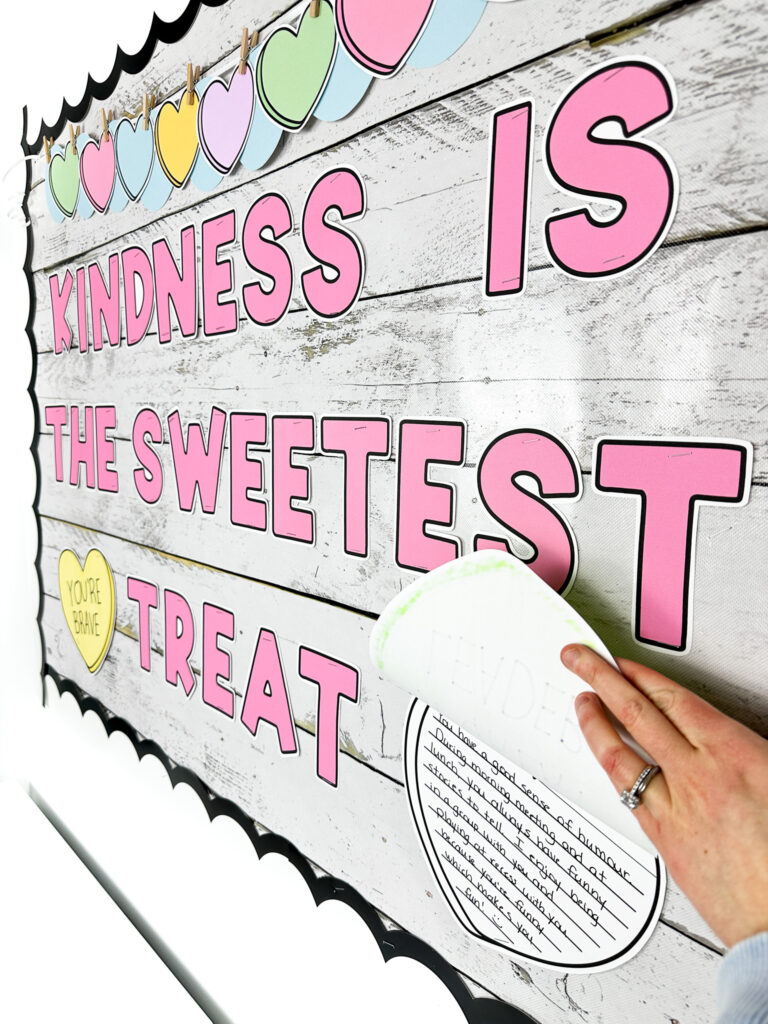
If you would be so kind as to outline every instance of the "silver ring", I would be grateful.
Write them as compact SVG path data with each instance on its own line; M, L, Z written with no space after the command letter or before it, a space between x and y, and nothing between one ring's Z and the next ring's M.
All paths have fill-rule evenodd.
M623 790L620 796L620 802L631 810L637 809L641 801L640 798L654 776L661 771L659 765L647 765L640 774L630 790Z

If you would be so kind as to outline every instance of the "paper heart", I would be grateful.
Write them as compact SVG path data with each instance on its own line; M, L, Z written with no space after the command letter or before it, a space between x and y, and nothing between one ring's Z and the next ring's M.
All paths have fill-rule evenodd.
M415 700L409 713L405 744L406 789L419 840L438 885L458 921L473 937L555 970L590 973L616 967L636 954L649 938L661 912L667 877L659 858L628 843L602 824L596 825L591 818L508 759L501 756L422 701Z
M339 36L345 48L353 59L373 75L386 78L399 70L418 40L431 15L436 0L389 0L385 3L380 0L336 0L335 15Z
M96 673L106 657L113 636L116 612L114 579L109 565L103 554L96 549L89 550L82 568L75 552L66 548L60 555L58 569L60 599L66 622L80 654L90 673Z
M197 120L199 101L195 92L191 104L189 100L189 94L185 91L177 102L168 99L160 108L155 121L155 142L158 159L165 174L174 187L179 188L185 184L193 168L199 149L198 141Z
M90 202L97 211L103 213L109 205L114 186L116 169L115 164L115 152L112 136L108 133L106 137L100 135L98 142L88 137L80 146L80 176L84 191Z
M309 15L310 7L306 8L296 30L285 26L276 29L262 46L256 66L256 83L259 99L267 115L282 127L290 131L298 131L306 122L321 96L334 62L337 42L332 8L328 0L321 0L318 15L314 18Z
M154 159L154 145L153 132L148 128L144 130L141 116L134 125L127 117L120 120L114 133L117 174L125 192L131 200L136 201L141 195L149 180Z
M652 852L654 848L631 812L619 803L612 785L586 745L576 719L572 701L586 685L560 662L560 649L570 642L587 644L612 663L611 654L588 623L522 561L498 550L482 550L444 564L406 587L385 607L371 634L371 657L378 670L394 683L437 709L477 737L640 847ZM652 760L642 749L635 748L645 761Z
M63 154L57 153L52 156L48 171L48 177L50 192L57 206L65 216L72 217L75 211L80 187L80 174L78 154L72 150L71 143L67 143Z
M216 170L223 174L228 173L237 161L242 151L249 133L255 107L255 85L250 64L246 63L244 74L236 67L228 85L221 79L213 81L206 90L200 102L197 125L201 148L206 158Z

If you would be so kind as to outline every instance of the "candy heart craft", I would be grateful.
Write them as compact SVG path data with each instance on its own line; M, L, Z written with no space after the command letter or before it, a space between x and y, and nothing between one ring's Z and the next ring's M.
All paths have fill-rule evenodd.
M154 131L157 156L164 173L175 188L180 188L185 184L193 168L199 149L197 122L199 100L196 92L192 93L192 103L189 102L189 94L185 91L177 101L167 100L158 110Z
M301 129L310 116L322 94L334 63L337 41L332 8L328 0L321 0L318 15L311 18L309 5L305 10L296 30L286 26L279 27L270 35L261 48L256 66L256 84L259 100L268 116L286 130L295 132Z
M73 217L76 208L80 186L80 172L78 155L72 148L71 143L67 142L62 153L53 154L48 169L48 179L50 192L58 208L65 217Z
M60 555L58 566L59 590L61 605L67 625L77 647L90 673L95 673L101 666L107 654L114 632L116 606L114 581L111 569L104 555L96 549L89 550L82 568L76 553L66 548Z
M404 745L406 792L422 849L446 901L463 927L477 938L554 969L589 972L615 966L630 958L647 939L661 912L666 876L662 861L584 743L573 710L573 699L586 685L563 666L558 657L563 644L576 641L588 644L610 659L607 649L583 619L523 562L497 550L484 550L447 563L408 586L385 608L371 635L371 659L384 678L415 696L407 717Z
M149 128L143 129L143 120L141 116L134 125L127 117L120 120L114 132L116 164L119 179L126 193L131 200L136 201L142 194L149 180L154 159L154 146L153 133Z
M105 136L100 135L98 141L88 137L80 143L80 175L84 192L97 212L103 213L109 205L114 186L116 172L114 143L110 133Z
M228 84L222 79L214 80L206 89L199 104L197 127L201 148L206 158L216 170L223 174L228 173L236 163L247 140L253 117L255 102L255 85L250 64L246 63L242 74L236 66Z
M340 39L350 56L371 74L380 77L388 77L397 72L406 60L425 28L433 10L435 0L390 0L386 4L376 0L337 0L335 10L336 23Z
M473 734L639 846L651 852L655 850L629 810L621 805L608 778L598 765L580 734L572 702L586 685L562 665L559 654L565 643L586 643L613 664L612 657L599 637L572 607L520 560L497 550L483 550L451 561L408 586L386 607L372 631L370 648L373 663L385 677L438 709ZM533 727L543 707L552 726L549 736ZM653 759L635 746L645 762ZM564 734L568 739L567 749L560 740Z

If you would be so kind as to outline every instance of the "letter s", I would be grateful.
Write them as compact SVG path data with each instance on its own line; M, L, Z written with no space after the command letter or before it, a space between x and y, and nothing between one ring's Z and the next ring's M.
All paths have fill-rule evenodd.
M568 192L614 201L620 208L617 216L607 219L596 218L587 207L551 216L545 224L545 242L553 262L569 275L580 277L603 277L615 275L644 261L660 246L670 227L677 206L678 184L675 168L666 153L655 145L633 140L642 131L667 120L676 108L673 82L666 71L644 60L623 60L604 65L584 78L567 94L554 113L545 141L545 156L548 169L556 184ZM624 138L596 137L595 130L610 121L619 122Z

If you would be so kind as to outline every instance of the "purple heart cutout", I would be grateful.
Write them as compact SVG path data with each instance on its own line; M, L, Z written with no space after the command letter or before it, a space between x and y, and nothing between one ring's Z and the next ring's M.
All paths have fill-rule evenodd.
M236 67L228 85L224 80L218 79L207 88L201 100L198 115L198 134L203 152L210 164L222 174L228 173L239 158L248 136L254 111L255 93L253 74L250 65L246 64L245 72L241 73Z

